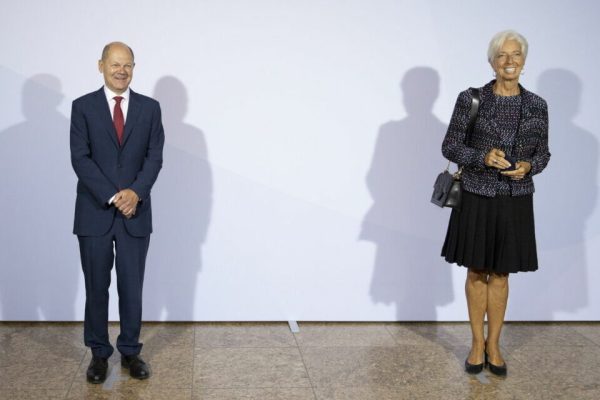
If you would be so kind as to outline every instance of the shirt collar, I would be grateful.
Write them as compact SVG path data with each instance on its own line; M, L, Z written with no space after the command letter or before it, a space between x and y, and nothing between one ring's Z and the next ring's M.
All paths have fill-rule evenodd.
M125 92L119 95L115 93L111 90L105 85L104 88L104 92L106 96L107 100L109 102L115 98L113 97L119 96L123 97L123 101L127 102L129 100L130 94L130 88L128 87Z

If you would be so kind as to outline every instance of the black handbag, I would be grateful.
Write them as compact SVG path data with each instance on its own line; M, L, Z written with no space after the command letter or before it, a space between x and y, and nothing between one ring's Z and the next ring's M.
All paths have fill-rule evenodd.
M461 170L457 171L455 174L451 174L447 169L438 175L438 176L434 184L434 190L431 199L432 203L441 207L447 207L460 209L462 190L460 178Z
M434 188L431 200L432 203L441 207L447 207L460 210L462 199L462 189L461 178L463 167L461 166L456 173L450 174L449 170L450 162L447 167L443 172L438 175L434 184ZM468 143L474 127L480 103L480 96L479 89L471 88L472 100L465 140L465 143Z

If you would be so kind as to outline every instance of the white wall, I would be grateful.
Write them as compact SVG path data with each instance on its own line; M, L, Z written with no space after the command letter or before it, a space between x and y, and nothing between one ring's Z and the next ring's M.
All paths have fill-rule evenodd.
M512 276L508 320L600 320L599 268L598 147L600 128L598 114L600 7L597 2L529 1L454 1L316 1L157 1L133 1L101 4L71 0L3 3L0 19L0 320L82 320L84 292L76 239L71 233L76 180L70 166L68 143L70 103L74 98L101 87L102 79L95 66L104 43L122 39L135 50L137 63L132 88L161 100L167 137L164 168L153 191L155 232L152 236L145 284L144 319L155 320L463 320L467 317L463 291L465 269L444 263L439 256L449 213L428 203L434 177L445 165L439 149L457 94L469 86L481 86L493 77L485 57L490 36L501 29L516 28L530 40L530 54L521 83L549 100L552 164L537 180L536 209L540 271ZM111 317L117 320L116 291L112 288Z

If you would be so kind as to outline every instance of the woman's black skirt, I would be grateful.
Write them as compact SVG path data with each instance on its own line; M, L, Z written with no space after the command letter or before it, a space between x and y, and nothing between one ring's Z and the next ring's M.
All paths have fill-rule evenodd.
M497 273L513 273L527 271L534 271L538 269L532 195L514 197L508 196L486 197L463 191L461 211L452 210L445 240L442 251L442 256L449 262L473 269Z

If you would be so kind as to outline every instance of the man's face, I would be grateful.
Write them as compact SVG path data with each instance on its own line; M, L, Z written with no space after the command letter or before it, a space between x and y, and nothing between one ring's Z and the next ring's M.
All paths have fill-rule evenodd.
M130 50L125 46L119 44L115 44L111 46L105 59L99 61L98 67L100 72L103 74L106 86L112 91L118 94L123 93L128 87L132 79L134 66L135 66Z

